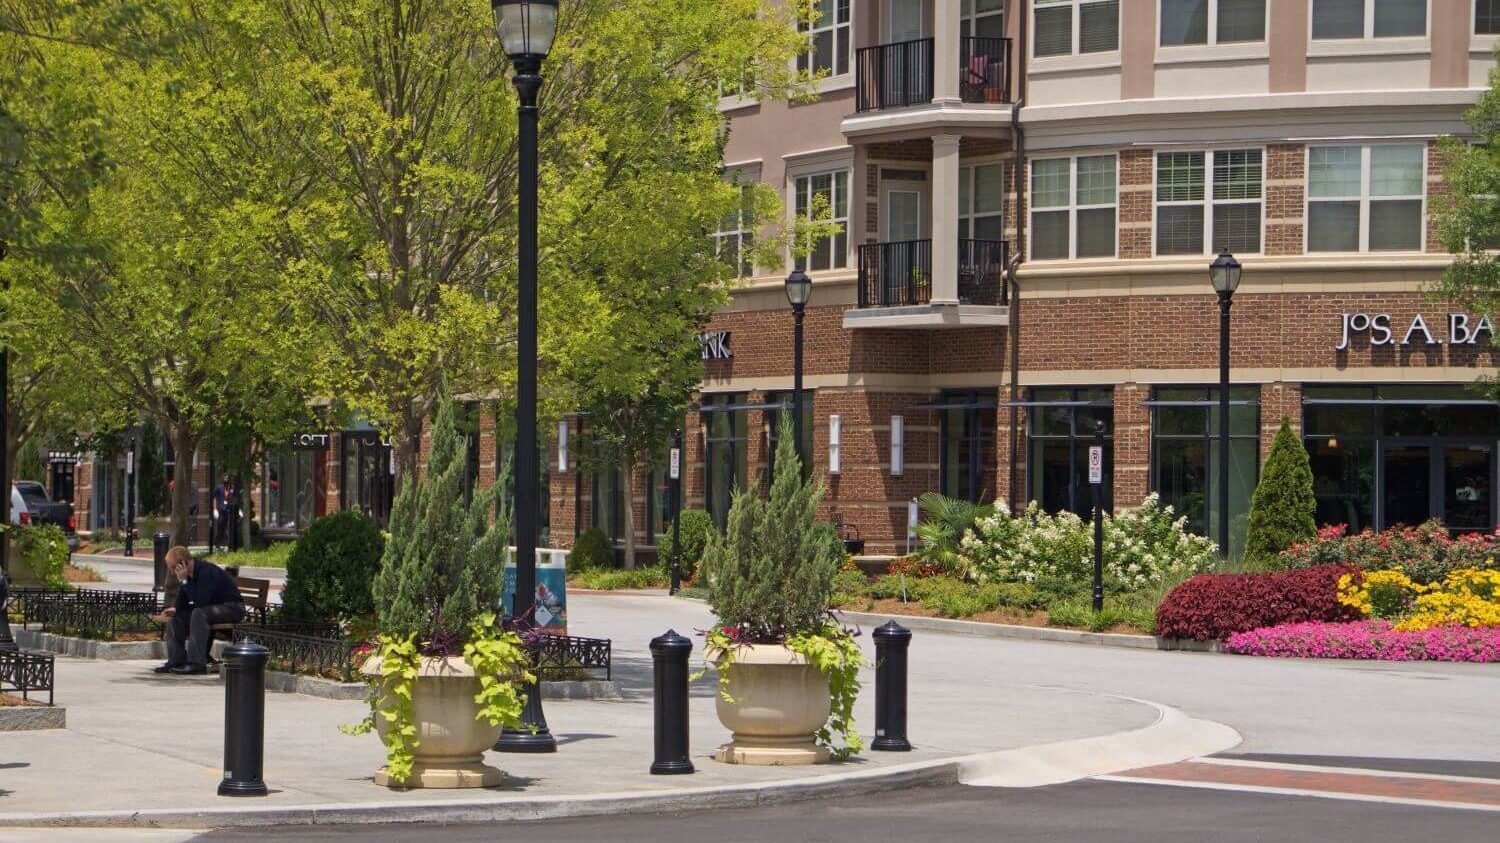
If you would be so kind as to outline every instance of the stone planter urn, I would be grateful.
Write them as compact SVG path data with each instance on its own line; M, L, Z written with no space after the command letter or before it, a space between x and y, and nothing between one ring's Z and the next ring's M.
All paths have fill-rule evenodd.
M383 766L375 775L376 784L393 788L472 788L497 786L505 775L500 769L483 763L483 753L499 739L501 728L478 718L479 705L474 699L480 688L478 677L462 657L423 657L413 689L413 719L418 739L411 776L403 782L394 781ZM373 656L362 665L361 673L368 677L379 677L380 656ZM389 730L389 722L377 714L375 727L383 743ZM389 707L385 698L379 701L380 708Z
M720 670L728 670L727 690L733 701L716 696L717 714L722 724L732 732L732 740L718 749L714 758L723 763L757 765L808 765L829 762L829 750L816 745L816 732L825 724L832 710L828 677L786 646L761 644L736 648L727 667L720 661Z

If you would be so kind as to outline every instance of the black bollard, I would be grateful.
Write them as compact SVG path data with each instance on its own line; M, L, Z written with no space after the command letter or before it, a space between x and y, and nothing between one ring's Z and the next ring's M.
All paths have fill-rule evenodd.
M263 778L264 741L265 673L269 652L265 647L251 642L238 642L226 648L224 662L226 698L225 709L224 772L218 791L219 796L263 796L268 793Z
M694 773L696 769L689 758L688 663L693 644L689 639L670 629L649 643L654 665L654 737L655 759L650 769L651 774L665 775Z
M872 635L876 648L876 736L871 745L872 750L905 752L913 749L907 738L908 650L912 635L910 630L891 620L876 629Z
M153 578L153 591L161 591L165 588L167 576L166 557L170 544L170 535L163 531L158 531L153 536L153 555L154 559Z

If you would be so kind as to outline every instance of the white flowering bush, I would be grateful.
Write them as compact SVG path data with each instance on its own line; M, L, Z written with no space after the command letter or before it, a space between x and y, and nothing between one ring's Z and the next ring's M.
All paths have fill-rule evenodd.
M1004 503L996 503L994 515L979 519L960 541L961 573L973 582L1008 581L1035 582L1041 579L1058 579L1084 583L1092 578L1092 525L1070 511L1049 515L1032 502L1021 512L1014 515ZM1106 581L1121 590L1132 591L1158 586L1164 581L1180 579L1210 568L1216 547L1210 540L1186 532L1186 517L1176 517L1172 507L1162 505L1154 493L1137 508L1116 516L1106 515L1104 527L1104 570Z

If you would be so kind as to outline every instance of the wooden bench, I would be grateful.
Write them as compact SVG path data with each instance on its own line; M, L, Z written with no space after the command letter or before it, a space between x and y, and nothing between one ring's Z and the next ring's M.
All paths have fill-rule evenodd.
M246 621L254 617L258 623L264 625L266 618L270 585L270 580L233 576L246 609ZM213 625L212 629L215 633L222 632L231 632L238 624L221 623Z

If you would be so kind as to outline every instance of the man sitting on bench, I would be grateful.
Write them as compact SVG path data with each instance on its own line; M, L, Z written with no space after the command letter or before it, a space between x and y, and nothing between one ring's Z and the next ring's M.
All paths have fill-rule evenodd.
M209 562L195 560L185 547L175 546L168 551L165 564L180 582L175 604L153 618L167 624L165 636L169 661L155 669L156 673L195 675L206 673L212 629L215 624L242 622L246 613L246 607L236 582L219 567Z

